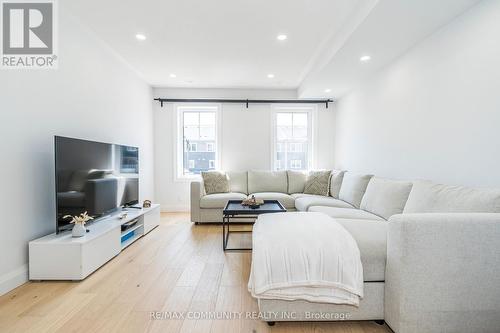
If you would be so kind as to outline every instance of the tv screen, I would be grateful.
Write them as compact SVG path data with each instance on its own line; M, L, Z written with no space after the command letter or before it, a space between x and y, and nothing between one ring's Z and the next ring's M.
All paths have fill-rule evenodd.
M70 218L65 218L66 215L78 215L86 211L91 216L95 219L116 211L123 206L137 204L139 197L139 149L135 147L89 141L79 139L55 136L55 145L56 196L57 214L57 232L71 228Z

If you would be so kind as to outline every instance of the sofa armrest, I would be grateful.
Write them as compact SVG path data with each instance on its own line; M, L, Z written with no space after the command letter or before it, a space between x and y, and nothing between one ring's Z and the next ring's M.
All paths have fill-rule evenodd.
M190 185L190 200L191 222L201 222L200 205L200 200L203 196L205 194L203 180L199 180L195 181L192 181Z
M387 248L387 262L385 280L385 320L394 331L399 333L414 332L493 332L500 327L500 214L458 213L460 214L410 214L396 215L390 218L388 227Z

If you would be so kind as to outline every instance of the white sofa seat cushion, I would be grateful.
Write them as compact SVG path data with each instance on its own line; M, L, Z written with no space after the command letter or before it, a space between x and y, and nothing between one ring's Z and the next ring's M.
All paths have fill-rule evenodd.
M411 182L399 181L377 177L373 177L370 181L368 185L360 206L361 209L375 214L382 217L387 220L393 215L400 214L402 213L413 185Z
M248 171L248 193L273 192L288 193L288 180L286 171Z
M248 194L248 181L247 172L245 171L243 172L231 171L226 173L228 177L229 181L230 188L230 192L234 192L239 193Z
M376 215L366 211L358 209L352 208L324 207L326 206L310 206L308 210L310 212L321 212L334 218L345 219L366 219L371 220L384 221L384 219Z
M333 207L350 208L354 207L348 203L341 200L330 197L323 196L317 195L310 195L302 194L304 195L297 196L295 200L295 206L297 210L302 211L308 211L308 208L312 206L324 206Z
M346 172L344 175L341 188L339 194L339 199L347 202L354 206L355 208L359 208L364 194L366 190L368 184L373 175L362 175L354 174L351 172Z
M224 208L229 200L244 200L247 196L241 193L236 193L230 192L228 193L221 193L211 194L203 196L200 200L200 208Z
M270 200L278 200L285 208L290 209L295 207L295 199L290 195L284 193L274 192L262 192L258 193L253 193L250 195L254 195L257 199Z
M294 194L289 194L295 199L296 199L304 197L318 197L318 196L310 194L300 193L292 193Z
M478 189L459 186L454 186L439 184L428 181L415 181L404 210L404 214L415 213L500 213L500 190L496 189Z
M388 221L379 221L359 219L336 219L339 223L343 225L356 241L360 251L363 270L363 278L365 282L385 281L386 256Z

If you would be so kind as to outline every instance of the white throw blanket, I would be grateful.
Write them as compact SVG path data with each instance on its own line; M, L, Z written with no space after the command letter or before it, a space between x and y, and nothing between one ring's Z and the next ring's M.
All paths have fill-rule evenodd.
M312 212L266 213L259 216L253 228L253 246L251 270L248 288L253 297L261 299L299 300L324 303L359 305L359 299L363 297L363 272L359 249L356 242L348 231L334 219L322 213Z

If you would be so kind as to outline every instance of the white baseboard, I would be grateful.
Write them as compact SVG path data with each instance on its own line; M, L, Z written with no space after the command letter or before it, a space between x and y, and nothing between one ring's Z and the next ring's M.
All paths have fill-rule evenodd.
M23 284L28 281L28 267L26 264L21 267L15 270L0 276L0 296L5 294Z
M161 204L161 212L188 212L190 211L190 207L187 205L169 205Z

